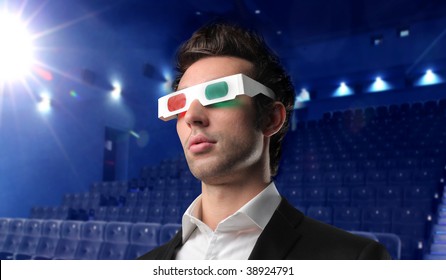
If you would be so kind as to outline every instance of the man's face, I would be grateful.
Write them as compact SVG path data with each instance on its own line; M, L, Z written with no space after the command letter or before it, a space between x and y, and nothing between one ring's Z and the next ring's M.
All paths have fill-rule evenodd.
M260 166L264 151L266 151L262 131L255 128L255 111L253 99L247 96L239 96L234 100L203 107L198 100L194 100L187 112L180 115L177 121L177 131L190 169L194 176L209 184L222 184L229 183L233 180L242 180L251 174L251 172ZM179 83L178 90L223 77L239 73L248 74L252 71L253 64L243 59L232 57L211 57L201 59L190 66L184 74Z

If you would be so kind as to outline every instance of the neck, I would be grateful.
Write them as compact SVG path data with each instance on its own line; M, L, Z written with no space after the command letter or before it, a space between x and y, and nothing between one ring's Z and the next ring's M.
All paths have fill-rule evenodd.
M270 172L263 172L270 169L266 167L266 169L261 169L257 172L249 172L250 176L244 176L243 179L238 179L234 176L227 182L216 184L211 184L202 182L202 221L213 230L215 230L218 224L223 220L233 214L267 187L270 182Z

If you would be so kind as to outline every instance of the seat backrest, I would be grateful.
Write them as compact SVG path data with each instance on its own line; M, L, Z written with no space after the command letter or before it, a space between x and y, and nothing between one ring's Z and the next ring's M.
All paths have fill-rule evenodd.
M74 255L74 259L79 260L96 260L98 257L100 249L101 249L102 241L93 240L80 240L77 247L76 251Z
M65 239L59 239L56 249L54 253L54 258L57 259L61 259L70 260L74 259L74 255L75 255L79 240L75 239L67 239L63 238Z
M159 244L163 244L170 240L178 231L181 227L181 224L176 224L172 223L170 224L166 224L161 227L160 232L160 239Z
M50 237L42 236L40 239L36 249L35 255L36 257L49 259L53 258L57 245L59 241L59 238Z
M67 221L63 221L61 224L61 232L60 234L61 238L66 239L80 239L81 228L82 226L82 222L78 221L74 221L68 220Z
M60 230L62 221L58 220L44 220L42 224L42 229L41 236L56 238L59 238L60 236Z
M32 236L40 236L42 231L42 220L30 219L26 219L28 220L25 220L23 228L23 235Z
M8 233L10 234L19 235L23 234L25 219L11 219L9 222L9 228Z
M103 260L120 260L125 259L127 251L129 244L125 243L117 243L103 242L102 247L98 257L98 259Z
M374 233L374 235L378 238L378 242L385 246L390 255L391 255L392 259L397 260L401 259L401 240L398 236L398 235L390 233Z
M134 225L133 223L131 230L130 243L135 244L155 246L159 245L159 240L161 224L157 223L135 223Z
M105 227L104 237L104 241L114 243L128 243L132 224L127 222L109 222Z
M82 240L97 241L102 241L104 237L104 231L106 223L107 222L101 221L89 221L84 223L83 223L80 236Z
M8 235L9 229L9 223L10 219L6 218L0 218L0 234L6 235L7 233Z

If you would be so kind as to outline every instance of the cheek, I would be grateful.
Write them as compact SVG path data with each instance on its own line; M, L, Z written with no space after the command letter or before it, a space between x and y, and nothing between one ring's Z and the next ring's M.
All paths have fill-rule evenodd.
M186 135L187 133L184 121L179 118L177 121L176 128L178 136L183 145L186 140Z

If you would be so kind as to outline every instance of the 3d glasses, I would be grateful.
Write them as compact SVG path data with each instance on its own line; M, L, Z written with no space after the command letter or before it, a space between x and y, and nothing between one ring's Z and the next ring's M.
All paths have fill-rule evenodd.
M204 106L218 103L235 99L239 95L245 95L253 97L259 94L262 94L275 100L275 95L273 91L267 87L243 74L237 74L210 81L180 90L162 97L158 99L158 117L163 120L166 121L176 118L178 114L180 114L188 110L192 102L196 99Z

